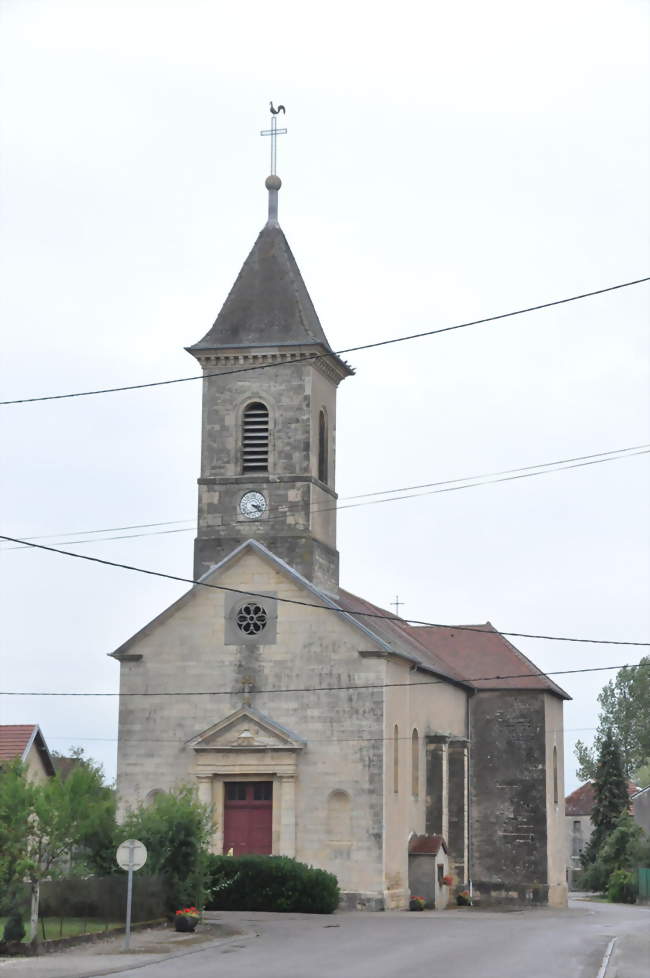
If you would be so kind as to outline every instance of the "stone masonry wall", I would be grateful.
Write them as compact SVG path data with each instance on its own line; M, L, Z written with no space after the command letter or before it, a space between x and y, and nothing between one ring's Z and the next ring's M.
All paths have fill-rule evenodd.
M277 632L272 643L234 645L225 643L224 592L196 588L185 601L173 606L129 645L128 652L143 659L121 663L121 691L200 691L200 696L123 697L120 702L117 786L121 808L142 801L154 789L167 789L188 781L195 757L187 741L242 707L244 686L251 691L252 706L307 741L298 756L296 786L296 858L335 872L343 889L372 896L377 902L383 899L382 829L383 809L383 690L376 689L290 693L254 692L258 690L385 683L385 662L361 657L357 650L367 647L368 639L333 613L277 602ZM259 555L247 551L213 579L222 585L309 601L311 596ZM327 809L332 792L346 792L351 802L350 839L328 838Z
M480 892L482 901L548 902L546 757L544 692L479 691L470 701L471 717L470 819L471 833L470 869L474 885Z

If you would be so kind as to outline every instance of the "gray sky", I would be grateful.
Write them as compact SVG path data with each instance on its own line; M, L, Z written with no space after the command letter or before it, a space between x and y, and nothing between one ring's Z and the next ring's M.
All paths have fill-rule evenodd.
M498 313L648 274L647 4L638 2L463 3L246 3L0 0L0 235L3 399L193 375L197 365L182 349L206 333L265 219L268 100L285 103L288 132L279 145L280 219L334 349ZM648 285L566 306L349 357L358 374L340 387L337 486L340 496L497 470L644 443L648 438ZM506 630L648 641L648 455L544 477L343 511L338 525L342 584L385 606L399 593L408 617L451 623L491 622ZM199 462L200 385L190 383L146 391L2 408L2 527L13 536L34 536L139 523L193 519ZM2 688L16 690L115 691L119 667L105 655L181 593L183 586L30 550L1 553ZM81 744L114 776L117 700L1 697L0 722L39 722L52 749ZM193 532L78 545L78 551L181 575L191 574ZM521 640L518 646L545 670L638 662L641 650ZM596 695L610 673L558 678L574 699L566 708L567 790L575 786L572 742L590 738L597 719Z

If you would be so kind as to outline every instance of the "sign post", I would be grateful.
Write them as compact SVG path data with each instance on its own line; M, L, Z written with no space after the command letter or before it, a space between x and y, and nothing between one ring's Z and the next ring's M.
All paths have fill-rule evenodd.
M133 872L143 867L147 858L147 850L143 843L134 839L130 839L123 842L117 849L116 858L118 865L128 872L126 920L124 950L129 950L131 927L132 903Z

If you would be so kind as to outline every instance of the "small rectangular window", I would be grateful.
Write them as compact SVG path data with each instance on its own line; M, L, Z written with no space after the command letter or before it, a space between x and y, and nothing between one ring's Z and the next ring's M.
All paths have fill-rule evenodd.
M254 801L265 801L272 800L272 782L260 782L254 784Z
M246 783L229 782L225 784L226 792L226 800L231 801L246 801L246 791L247 787Z

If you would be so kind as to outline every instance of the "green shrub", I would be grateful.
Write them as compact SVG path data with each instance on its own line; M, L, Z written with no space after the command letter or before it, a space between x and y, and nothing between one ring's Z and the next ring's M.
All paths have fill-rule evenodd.
M636 903L637 893L637 889L635 877L633 873L622 869L617 869L612 872L609 878L607 889L607 897L609 902L626 903L632 904Z
M337 909L340 896L338 882L334 875L323 870L313 868L288 857L251 855L236 857L210 855L208 859L208 900L205 908L213 910L240 910L321 913L332 913Z
M21 914L17 909L13 909L10 913L6 922L3 936L5 941L22 941L25 935L25 929Z
M168 910L173 913L179 906L195 905L202 906L204 901L205 868L210 827L209 809L198 801L194 789L188 785L176 790L159 794L151 805L143 805L128 814L118 831L118 839L136 838L144 843L148 851L147 869L151 874L160 875L168 886Z
M608 882L611 871L599 858L585 868L582 873L580 879L580 889L586 891L591 891L601 893L607 889Z

